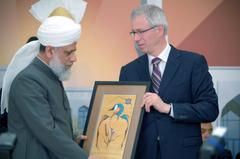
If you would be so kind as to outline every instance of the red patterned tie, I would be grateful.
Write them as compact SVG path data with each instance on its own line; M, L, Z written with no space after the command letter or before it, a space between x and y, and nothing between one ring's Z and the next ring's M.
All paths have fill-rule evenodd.
M158 94L159 90L158 92L160 85L161 77L161 73L159 69L159 64L161 60L161 59L157 57L152 60L153 67L152 76L152 80L153 88L154 92Z

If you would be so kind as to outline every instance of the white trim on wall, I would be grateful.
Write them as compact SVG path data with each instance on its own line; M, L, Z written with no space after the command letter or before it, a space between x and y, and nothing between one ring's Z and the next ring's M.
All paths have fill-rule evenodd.
M218 119L213 124L218 126L221 125L220 117L221 115L221 111L228 101L235 97L236 95L240 94L240 67L209 67L209 71L212 76L213 79L214 87L215 88L218 95L219 101L219 107L220 113ZM0 67L0 89L2 86L2 82L4 74L6 70L6 67ZM93 89L91 88L90 88L85 89L90 91ZM69 90L69 88L66 89ZM75 89L70 89L73 90Z
M215 89L217 94L218 94L219 110L219 115L217 119L214 123L215 126L220 126L221 124L221 118L222 110L227 103L235 97L240 94L240 67L209 67L209 71L212 76Z
M153 4L159 6L161 9L162 7L162 0L141 0L141 4Z

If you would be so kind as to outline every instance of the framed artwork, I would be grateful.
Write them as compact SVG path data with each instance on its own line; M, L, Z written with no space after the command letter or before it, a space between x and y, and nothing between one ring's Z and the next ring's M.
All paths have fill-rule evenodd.
M140 106L142 103L142 98L144 94L149 88L149 83L145 82L126 82L104 81L96 81L94 85L92 96L90 104L87 118L84 130L84 134L88 135L88 140L81 143L81 145L85 151L92 155L98 156L101 159L125 159L134 158L135 152L144 111Z

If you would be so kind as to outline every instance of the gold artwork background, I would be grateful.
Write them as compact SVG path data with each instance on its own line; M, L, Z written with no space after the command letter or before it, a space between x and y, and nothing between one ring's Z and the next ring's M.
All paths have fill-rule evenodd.
M135 103L136 99L136 95L118 95L104 94L102 100L103 98L100 108L101 108L99 117L97 121L97 129L95 132L93 145L90 154L94 154L101 158L108 159L121 159L123 156L126 141L128 134L129 127L131 122L133 110Z

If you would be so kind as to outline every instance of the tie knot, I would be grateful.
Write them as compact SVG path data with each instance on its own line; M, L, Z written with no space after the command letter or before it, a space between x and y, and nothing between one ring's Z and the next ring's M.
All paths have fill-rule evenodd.
M152 60L152 64L153 64L156 65L154 64L158 65L160 63L161 59L157 57L153 59Z

